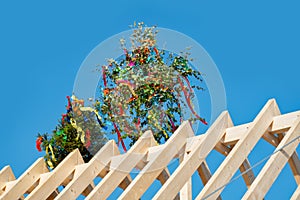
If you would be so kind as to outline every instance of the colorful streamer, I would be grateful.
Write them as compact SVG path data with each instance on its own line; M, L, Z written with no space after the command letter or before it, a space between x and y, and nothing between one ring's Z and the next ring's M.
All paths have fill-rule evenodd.
M118 139L118 145L121 141L121 144L123 148L124 151L127 152L127 150L124 142L121 136L121 134L116 124L114 122L113 125L117 133Z
M108 86L107 85L106 73L105 66L102 66L102 73L103 77L104 87Z
M43 141L43 137L39 136L36 140L36 147L39 152L41 152L42 151L41 146L41 145Z
M177 78L179 79L177 79L181 87L188 105L191 111L197 119L198 118L203 124L207 125L208 123L195 112L191 104L191 101L190 96L187 92L184 86L183 82L182 82L180 77Z

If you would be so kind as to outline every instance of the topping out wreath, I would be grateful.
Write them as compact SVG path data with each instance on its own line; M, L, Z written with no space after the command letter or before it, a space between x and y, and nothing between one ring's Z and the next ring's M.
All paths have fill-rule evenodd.
M146 130L151 130L157 142L162 143L166 141L184 120L190 120L192 122L199 120L204 124L208 123L194 111L193 101L195 97L194 90L203 90L199 85L202 81L200 72L194 69L190 64L189 52L182 53L182 55L177 55L159 48L156 44L156 36L157 32L156 27L147 27L142 23L132 25L133 32L130 39L131 47L127 48L124 39L120 39L121 47L125 53L117 59L108 59L108 64L101 67L99 71L102 75L99 96L95 103L93 108L85 108L81 102L74 97L72 103L69 97L69 104L67 108L67 114L63 118L53 133L52 137L39 135L37 141L37 147L40 151L41 144L46 153L45 159L55 166L70 152L77 147L86 159L87 162L92 155L89 150L91 143L97 144L96 150L106 142L104 135L116 134L118 139L118 143L121 143L123 150L127 152L127 147L124 140L130 141L129 146L133 145ZM85 120L86 114L95 120ZM190 117L186 119L186 113L190 113ZM77 114L79 109L81 115ZM191 83L190 80L197 80ZM90 133L93 128L93 134ZM92 138L91 135L97 135ZM98 123L96 126L94 122Z

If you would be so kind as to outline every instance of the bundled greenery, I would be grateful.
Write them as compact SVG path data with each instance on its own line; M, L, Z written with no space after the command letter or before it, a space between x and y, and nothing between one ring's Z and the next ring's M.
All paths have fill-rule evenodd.
M52 135L46 134L39 134L37 140L37 148L40 152L43 149L46 153L44 157L47 164L50 168L55 168L69 153L78 148L85 162L87 162L92 158L93 154L97 152L107 141L102 130L97 121L96 114L90 111L82 111L81 108L83 108L83 101L75 99L74 101L68 105L67 113L63 115L63 116L59 123L53 131ZM77 102L81 102L81 104Z
M131 141L130 145L134 144L145 130L152 130L156 140L159 143L165 142L181 123L183 119L183 110L188 110L195 115L188 119L192 121L199 120L206 124L205 120L198 115L193 109L192 101L195 95L192 88L203 90L200 86L191 85L188 79L192 77L201 82L201 75L199 71L193 69L189 62L189 52L179 55L159 49L156 45L156 27L146 27L143 23L139 23L133 27L133 33L131 37L131 49L127 49L124 38L120 40L124 55L117 59L109 59L107 66L102 66L103 82L101 89L101 94L96 105L96 107L103 119L104 124L110 123L114 124L114 129L110 129L112 134L117 133L120 140L128 137Z
M121 47L124 51L124 55L116 59L109 59L107 65L102 66L101 71L103 78L103 83L100 84L100 95L95 103L93 108L88 107L84 107L84 102L73 97L68 99L67 113L61 119L51 135L45 134L39 134L36 142L36 146L39 151L45 150L45 160L50 168L56 167L69 153L78 148L85 162L88 162L92 157L107 141L105 135L114 134L118 134L118 140L122 145L125 152L126 146L123 139L129 138L131 147L146 130L151 130L157 142L162 143L167 140L184 120L189 120L193 122L198 120L207 125L207 122L194 111L193 101L195 97L194 90L203 90L199 85L202 81L200 72L194 69L190 64L189 52L183 52L179 55L160 49L156 44L156 27L147 27L142 23L133 26L133 33L131 36L131 48L127 48L124 39L120 39ZM188 79L194 78L197 85L192 85ZM187 113L191 115L188 119L184 119Z

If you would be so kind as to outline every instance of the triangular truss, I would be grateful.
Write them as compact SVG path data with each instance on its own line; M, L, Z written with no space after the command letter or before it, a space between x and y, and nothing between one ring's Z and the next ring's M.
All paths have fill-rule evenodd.
M50 173L41 157L17 179L8 165L0 171L0 199L6 200L23 199L29 200L58 199L68 200L75 199L82 194L89 200L107 199L118 186L124 190L118 199L140 199L156 179L160 181L162 186L154 195L153 199L192 199L192 186L191 177L194 173L198 172L204 186L195 199L221 199L221 193L239 169L248 189L242 199L263 199L280 173L284 166L288 163L293 173L297 186L300 182L300 164L296 149L299 143L300 129L300 111L281 115L275 100L268 101L253 122L234 127L230 117L226 111L221 114L204 135L195 136L189 122L184 122L166 143L158 146L151 132L147 130L127 153L121 155L114 141L109 141L88 163L84 162L78 150L74 151ZM260 139L264 139L276 148L263 167L256 178L247 158ZM206 162L207 155L214 149L225 156L224 160L215 172L211 174ZM180 163L172 174L169 173L168 164L175 158L179 158ZM300 199L300 187L298 186L291 199ZM130 172L135 169L137 174L133 179ZM102 179L96 184L95 179L98 177Z

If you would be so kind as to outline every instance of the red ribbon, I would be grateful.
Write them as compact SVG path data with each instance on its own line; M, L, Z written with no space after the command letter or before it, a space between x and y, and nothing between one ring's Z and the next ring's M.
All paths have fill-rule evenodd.
M180 78L181 77L178 77L178 81L184 93L185 98L189 107L191 111L196 117L197 118L204 124L207 125L208 123L195 112L191 104L191 101L190 96L187 92L184 87L184 85ZM189 84L189 83L187 79L188 78L184 79L187 80L188 86Z
M139 132L140 128L140 119L139 117L137 123L135 123L136 128Z
M117 133L118 137L118 146L121 141L121 144L123 148L123 149L126 153L127 150L124 142L121 136L121 134L116 124L114 122L113 125Z
M105 66L102 66L102 70L103 78L104 85L106 88L107 84L106 75L105 69Z
M176 129L175 125L172 119L171 118L170 116L170 120L172 128L172 132L174 132Z
M65 119L67 116L67 114L62 114L62 119L61 120L63 125L65 121Z
M89 129L86 130L86 135L87 141L85 147L88 148L90 147L91 143L90 137L91 137Z
M36 148L40 153L42 151L41 147L42 141L43 143L43 138L42 137L38 137L36 140Z
M158 57L159 55L159 53L157 49L156 48L155 46L153 49L155 52Z
M120 83L127 85L132 88L132 89L136 87L135 84L134 84L127 80L117 80L116 83L118 84L122 84Z
M70 112L72 109L72 104L70 98L70 96L65 97L69 100L68 101L67 112Z

